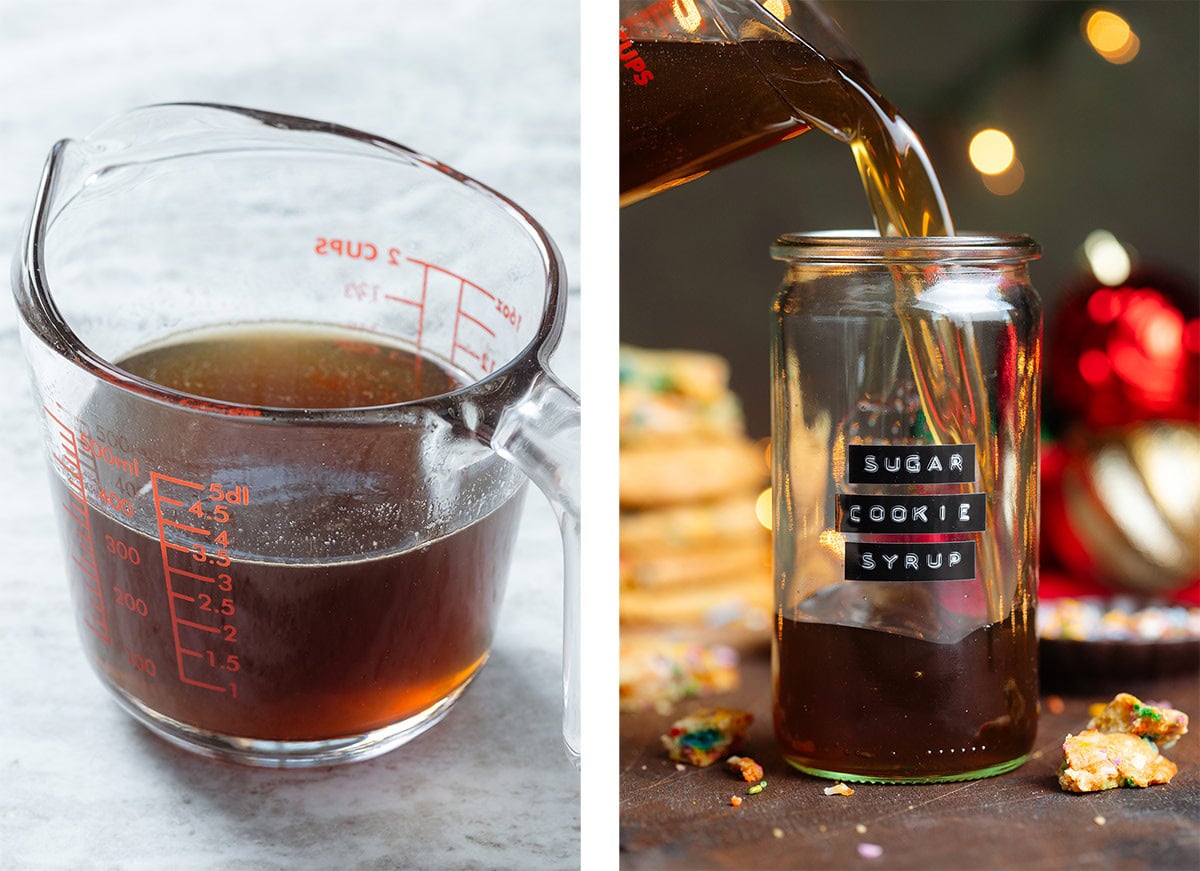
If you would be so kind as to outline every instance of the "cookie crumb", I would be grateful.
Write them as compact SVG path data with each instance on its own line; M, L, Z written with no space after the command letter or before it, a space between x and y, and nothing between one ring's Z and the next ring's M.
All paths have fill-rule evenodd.
M752 783L763 780L763 767L750 757L731 756L726 761L726 765L731 772L738 775L746 782Z
M854 794L854 789L849 787L845 784L839 782L830 787L825 787L823 791L826 796L839 795L846 796L850 796Z
M1106 705L1089 707L1092 717L1084 731L1076 735L1068 734L1062 745L1064 758L1059 770L1059 784L1063 790L1073 792L1092 792L1121 787L1141 788L1170 782L1178 770L1178 766L1158 752L1170 747L1188 731L1188 715L1167 706L1148 704L1127 693L1119 693Z
M676 770L681 772L685 771L687 766L682 763L676 763L675 766Z
M773 836L777 839L782 839L784 835L782 828L775 827L772 831Z
M1065 702L1059 695L1049 695L1046 699L1046 707L1048 712L1054 715L1062 714L1065 710Z
M734 807L739 807L743 804L743 799L739 796L735 795L730 797L730 804Z
M860 823L855 825L855 831L859 834L865 834L867 831L867 827L863 824Z
M753 719L752 713L737 709L712 708L697 710L673 723L667 733L661 736L661 741L669 756L675 762L687 763L699 767L705 767L738 750Z
M877 844L863 842L857 845L857 853L863 858L870 859L875 859L881 857L883 853L882 847Z
M1093 822L1098 826L1104 826L1106 823L1106 817L1099 815L1094 818Z
M1177 766L1161 755L1153 742L1125 732L1105 733L1088 729L1076 735L1068 734L1063 744L1064 760L1059 769L1059 785L1063 790L1076 793L1101 791L1118 787L1146 787L1151 785L1169 783L1177 772Z
M824 824L820 824L818 828L819 832L823 833L827 832L827 826Z
M1135 696L1119 692L1107 706L1088 723L1086 728L1104 733L1125 732L1147 740L1164 750L1174 745L1188 730L1188 716L1182 712L1171 708L1143 702Z

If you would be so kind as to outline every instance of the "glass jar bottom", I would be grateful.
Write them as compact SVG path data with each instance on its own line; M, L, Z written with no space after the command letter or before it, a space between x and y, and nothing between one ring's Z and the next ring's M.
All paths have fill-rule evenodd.
M813 776L847 782L890 784L921 784L954 782L981 779L999 775L1015 770L1028 759L1028 753L1011 760L999 763L980 769L953 774L921 775L911 777L831 771L813 767L791 758L786 758L788 763L803 773Z

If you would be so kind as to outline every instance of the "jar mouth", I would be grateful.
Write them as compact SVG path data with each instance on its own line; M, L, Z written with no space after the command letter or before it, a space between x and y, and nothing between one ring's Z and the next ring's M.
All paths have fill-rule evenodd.
M906 237L882 237L872 230L836 230L782 234L770 248L773 259L788 261L848 263L877 262L991 262L1024 263L1041 257L1041 246L1026 234L998 234L966 233L953 236Z

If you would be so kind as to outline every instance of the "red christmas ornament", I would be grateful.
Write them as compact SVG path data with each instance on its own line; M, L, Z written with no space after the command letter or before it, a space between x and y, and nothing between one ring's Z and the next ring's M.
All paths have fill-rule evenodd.
M1049 598L1058 595L1096 595L1113 590L1151 595L1170 595L1195 598L1200 592L1200 426L1154 422L1096 432L1077 427L1065 441L1047 443L1042 450L1042 594Z
M1094 278L1083 281L1068 297L1050 329L1045 346L1047 395L1054 409L1069 421L1095 428L1152 420L1200 421L1200 298L1197 289L1169 276L1150 271L1135 271L1123 285L1112 287L1099 284Z

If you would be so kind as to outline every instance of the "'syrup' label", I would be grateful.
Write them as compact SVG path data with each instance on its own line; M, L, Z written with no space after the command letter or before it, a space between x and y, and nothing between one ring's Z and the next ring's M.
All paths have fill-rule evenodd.
M872 581L887 580L920 581L962 580L975 578L975 545L973 541L915 543L846 542L845 576L847 580Z
M955 445L847 445L847 479L849 483L906 484L975 483L975 446L971 444Z

